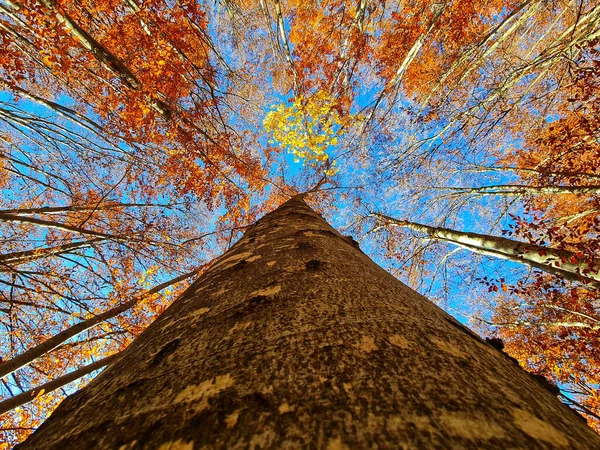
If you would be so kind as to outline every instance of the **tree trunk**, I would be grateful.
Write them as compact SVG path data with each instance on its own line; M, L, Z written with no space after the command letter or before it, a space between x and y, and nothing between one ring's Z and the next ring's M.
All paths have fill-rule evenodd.
M533 267L572 281L576 281L596 287L600 287L600 260L596 258L592 259L578 256L572 252L534 244L517 241L501 237L476 233L459 231L441 227L434 227L418 223L393 218L384 214L374 213L371 215L389 225L411 229L425 234L427 239L448 242L466 249L474 253L503 259Z
M56 0L39 0L40 4L46 7L49 11L53 13L59 24L63 24L73 35L82 46L91 52L96 59L109 70L115 74L129 87L136 90L140 88L140 83L132 72L127 68L123 62L103 46L77 24L65 11L61 11L58 6Z
M94 238L86 241L80 241L49 247L42 247L30 250L20 251L4 254L0 254L0 272L16 272L15 266L28 263L47 257L60 255L84 248L89 248L93 244L103 240L102 238Z
M316 448L331 449L398 448L548 449L553 448L600 448L600 437L533 377L422 296L407 287L370 260L349 240L341 236L297 196L260 220L149 327L113 364L81 391L67 398L44 424L18 449L179 449Z
M581 186L559 185L532 186L524 185L508 185L496 185L476 187L454 187L442 186L436 187L436 189L454 191L458 192L458 195L470 194L477 195L503 195L508 196L513 195L517 196L526 195L565 195L569 194L586 195L596 195L600 194L600 185L585 185Z

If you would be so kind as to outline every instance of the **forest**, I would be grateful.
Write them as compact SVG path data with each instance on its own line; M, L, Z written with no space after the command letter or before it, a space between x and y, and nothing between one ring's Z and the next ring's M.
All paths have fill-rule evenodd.
M556 385L559 399L582 414L600 433L600 78L600 4L597 0L379 1L219 0L212 2L185 0L0 0L0 449L11 448L38 427L65 397L90 381L258 219L295 194L307 192L307 201L341 232L352 237L375 262L483 336L501 340L505 352L530 371Z

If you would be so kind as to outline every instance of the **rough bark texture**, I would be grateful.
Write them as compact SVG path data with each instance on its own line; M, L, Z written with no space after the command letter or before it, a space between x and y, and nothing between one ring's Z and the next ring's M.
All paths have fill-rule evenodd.
M66 399L53 414L19 449L159 449L163 450L228 449L322 448L330 450L371 448L476 449L599 449L600 438L573 412L501 352L488 345L446 313L384 271L310 209L298 196L263 218L208 270L113 363L85 389Z

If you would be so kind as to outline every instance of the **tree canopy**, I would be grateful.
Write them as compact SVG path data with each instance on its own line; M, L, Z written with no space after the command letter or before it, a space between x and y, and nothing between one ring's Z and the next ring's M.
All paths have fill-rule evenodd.
M503 339L506 353L560 387L560 396L600 431L600 240L600 3L594 0L396 1L223 0L216 2L133 0L0 0L0 387L1 439L6 449L27 437L65 396L90 379L151 322L200 273L257 218L297 192L311 192L307 200L389 271L486 335Z

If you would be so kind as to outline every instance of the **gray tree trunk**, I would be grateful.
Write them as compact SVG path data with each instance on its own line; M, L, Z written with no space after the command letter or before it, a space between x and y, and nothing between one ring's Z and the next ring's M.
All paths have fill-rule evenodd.
M394 278L333 229L299 197L295 197L259 221L148 328L127 350L87 387L66 399L45 423L18 449L158 449L162 450L316 448L332 450L373 448L474 449L600 449L600 438L580 418L526 372L429 301Z
M442 227L436 227L394 218L378 213L370 214L388 225L411 229L425 234L427 239L449 242L475 253L511 261L533 267L552 274L560 276L566 279L594 286L600 287L600 258L594 258L590 262L589 258L579 257L573 252L509 239L501 237L476 233L459 231Z

